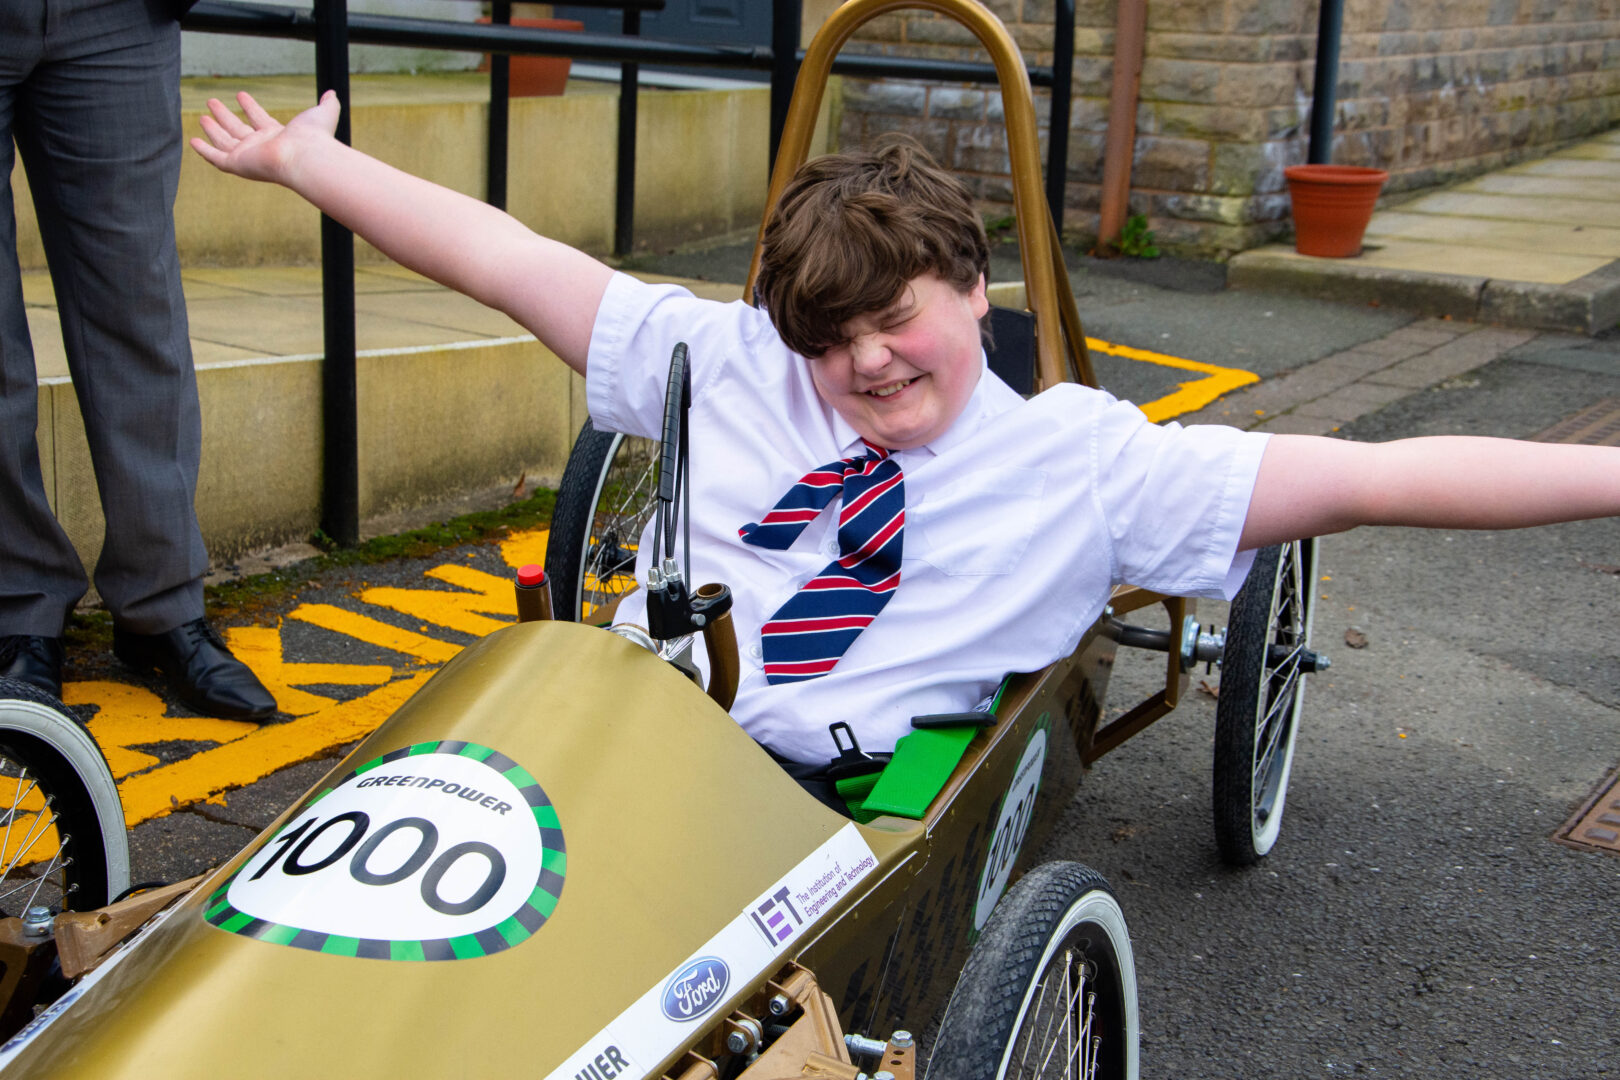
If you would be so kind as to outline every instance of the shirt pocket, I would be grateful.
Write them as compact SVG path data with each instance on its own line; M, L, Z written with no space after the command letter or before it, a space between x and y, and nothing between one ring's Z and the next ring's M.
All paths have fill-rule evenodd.
M1047 475L1042 469L1001 468L972 471L943 487L931 491L920 503L907 509L906 557L919 558L949 576L985 576L1010 573L1019 565L1036 528ZM914 549L910 538L914 533L918 540Z

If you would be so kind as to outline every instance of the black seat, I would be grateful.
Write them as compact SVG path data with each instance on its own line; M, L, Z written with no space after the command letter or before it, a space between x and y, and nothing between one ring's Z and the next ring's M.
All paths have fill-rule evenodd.
M989 313L992 342L986 348L989 368L1013 389L1026 397L1033 394L1036 368L1035 319L1030 312L993 306Z

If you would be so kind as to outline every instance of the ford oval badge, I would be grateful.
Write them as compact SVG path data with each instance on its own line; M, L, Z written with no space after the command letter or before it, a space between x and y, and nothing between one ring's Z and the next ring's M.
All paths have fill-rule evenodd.
M661 1001L661 1007L665 1016L674 1021L689 1021L700 1017L722 1001L729 983L729 968L723 960L715 957L699 957L681 968L666 984Z

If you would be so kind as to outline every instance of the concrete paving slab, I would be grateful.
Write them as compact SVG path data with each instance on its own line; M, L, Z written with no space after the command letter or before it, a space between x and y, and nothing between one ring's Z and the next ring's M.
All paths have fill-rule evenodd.
M1620 227L1608 227L1598 224L1578 225L1550 224L1469 218L1408 212L1398 209L1377 213L1367 229L1368 240L1382 242L1396 238L1460 245L1470 248L1498 248L1510 251L1550 251L1564 254L1620 258Z
M199 370L216 366L233 364L262 357L262 353L253 349L234 346L194 338L191 343L194 364Z
M320 297L261 296L251 305L243 305L239 299L201 301L189 304L192 338L254 351L259 355L279 356L318 355L325 350ZM523 333L509 320L499 324L493 316L476 316L455 300L446 291L442 307L431 308L431 317L442 321L397 316L367 309L368 297L357 300L357 342L360 349L392 349L452 343L480 337L499 337ZM426 307L419 299L394 305L399 309L421 316ZM479 322L495 328L485 332L449 324Z
M1604 224L1613 222L1613 207L1605 204L1592 205L1585 201L1560 200L1556 201L1527 196L1477 195L1447 191L1421 197L1401 206L1408 212L1416 212L1573 225Z
M1580 177L1607 178L1615 176L1620 164L1611 161L1560 157L1551 157L1519 163L1502 171L1507 174L1576 178Z
M36 375L40 379L67 377L69 373L60 330L60 320L54 308L42 308L29 306L25 312L34 354Z
M1340 424L1347 423L1405 396L1409 392L1406 388L1370 383L1354 383L1298 407L1293 415L1298 416L1328 418Z
M357 268L356 276L375 277L390 279L400 288L412 288L426 290L442 290L443 286L411 270L392 262L386 262Z
M1469 193L1578 199L1606 202L1620 202L1620 188L1607 177L1577 178L1531 177L1512 175L1489 174L1458 185L1452 190Z
M182 271L182 285L188 304L204 300L233 300L239 302L249 300L257 294L224 284L196 279L190 271Z
M1339 423L1329 418L1291 413L1286 415L1267 419L1256 425L1253 430L1276 434L1292 434L1318 436L1327 435L1337 430Z
M210 298L228 295L320 296L323 290L321 269L317 266L272 266L233 268L196 268L183 272L188 300ZM356 293L445 291L442 286L402 268L399 274L384 273L382 267L357 267L354 280Z
M1378 245L1369 244L1357 260L1367 266L1554 284L1566 284L1593 272L1613 260L1607 256L1571 255L1546 251L1464 246L1458 243L1442 243L1385 236Z
M1227 269L1230 287L1247 291L1292 293L1308 297L1353 302L1388 304L1428 314L1463 319L1474 318L1487 278L1470 274L1446 274L1367 265L1359 259L1341 260L1317 259L1298 255L1291 246L1270 245L1234 256Z
M414 323L460 332L469 337L491 337L498 338L522 336L528 333L524 327L504 314L457 293L445 290L435 293L401 292L369 293L356 295L357 317L364 315ZM388 347L362 344L362 348Z
M1595 140L1566 150L1556 156L1579 159L1620 161L1620 146L1600 140Z
M1237 255L1228 266L1228 283L1234 288L1288 292L1326 299L1366 301L1455 318L1596 334L1620 322L1620 262L1603 250L1620 238L1620 230L1594 224L1566 210L1576 202L1512 196L1469 195L1446 192L1405 203L1386 220L1376 214L1368 233L1377 240L1355 259L1324 259L1300 255L1289 245L1271 245ZM1486 245L1463 244L1447 230L1453 222L1464 235L1490 238ZM1436 239L1407 239L1403 231L1424 231ZM1450 216L1470 207L1482 211L1482 217ZM1512 221L1510 207L1522 211L1526 220ZM1560 224L1545 219L1561 214L1573 219ZM1612 210L1611 204L1587 202L1581 204Z
M21 276L25 306L54 306L55 302L53 286L48 273L43 271L24 272Z

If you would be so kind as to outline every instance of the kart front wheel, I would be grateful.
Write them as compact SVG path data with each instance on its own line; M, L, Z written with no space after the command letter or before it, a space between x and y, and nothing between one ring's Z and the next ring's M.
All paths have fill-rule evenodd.
M1100 875L1079 863L1055 862L1042 865L1023 877L1000 901L967 962L950 999L929 1061L928 1080L973 1080L1027 1078L1046 1080L1136 1080L1139 1032L1134 958L1123 913L1112 891Z
M635 561L641 535L654 512L657 492L658 445L651 440L598 430L588 418L572 448L558 492L548 540L545 569L551 584L554 619L591 623L599 610L636 586Z
M129 861L124 817L116 785L100 749L82 725L55 698L27 683L0 677L0 916L21 916L29 906L43 905L55 910L88 910L104 906L129 886Z
M1309 650L1318 541L1310 538L1260 550L1243 587L1233 601L1222 661L1222 675L1217 706L1213 769L1213 817L1218 846L1224 861L1233 866L1251 866L1270 851L1279 835L1304 696L1305 678L1318 661Z

